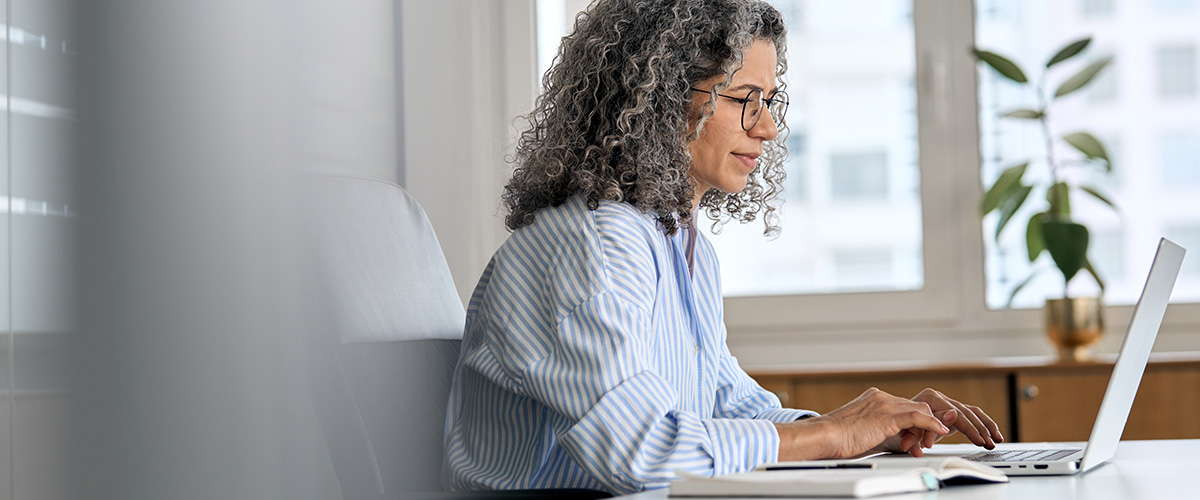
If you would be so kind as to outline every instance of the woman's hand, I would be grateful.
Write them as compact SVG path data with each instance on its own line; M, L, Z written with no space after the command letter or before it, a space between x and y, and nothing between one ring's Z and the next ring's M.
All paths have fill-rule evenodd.
M1005 441L998 426L983 410L976 406L964 404L948 397L936 390L927 388L912 399L912 401L925 403L939 419L954 431L961 432L974 444L989 449L995 449L995 443ZM924 456L920 448L928 448L945 436L918 429L908 429L900 435L894 436L883 442L877 449L884 451L906 451L915 456ZM909 433L919 446L911 446L912 442L905 439Z
M935 438L949 434L951 430L936 418L930 404L925 401L910 400L894 396L872 387L854 400L828 414L785 424L776 424L781 438L779 457L780 461L828 458L848 458L879 449L882 443L889 444L899 450L915 451L914 455L919 456L923 439L928 439L930 446Z

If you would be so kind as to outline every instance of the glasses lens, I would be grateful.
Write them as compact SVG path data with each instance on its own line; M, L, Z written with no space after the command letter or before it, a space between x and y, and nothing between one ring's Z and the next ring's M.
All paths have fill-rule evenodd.
M742 125L744 130L750 130L757 124L761 111L763 105L762 92L758 90L754 90L747 94L745 103L743 104Z
M777 127L782 127L789 102L787 94L782 91L778 91L767 103L769 111Z

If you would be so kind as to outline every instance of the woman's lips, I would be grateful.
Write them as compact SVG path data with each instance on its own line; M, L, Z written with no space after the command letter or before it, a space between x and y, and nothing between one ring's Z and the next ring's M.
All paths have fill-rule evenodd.
M755 168L758 155L750 155L746 154L732 153L735 157L741 161L749 170L753 170Z

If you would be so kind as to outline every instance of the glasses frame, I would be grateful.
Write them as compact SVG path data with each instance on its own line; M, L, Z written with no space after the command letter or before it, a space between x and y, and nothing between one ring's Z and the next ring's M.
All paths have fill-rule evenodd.
M758 122L762 115L762 108L767 107L777 128L782 128L784 124L784 116L790 102L785 91L779 90L772 94L771 98L761 97L759 108L755 113L752 123L746 124L749 103L755 99L750 98L756 93L763 95L762 89L754 89L747 93L746 98L741 98L724 94L718 93L716 95L742 104L741 125L744 131L750 131ZM778 103L782 103L778 114L771 112L772 106ZM695 88L691 88L692 91L713 95L714 92Z

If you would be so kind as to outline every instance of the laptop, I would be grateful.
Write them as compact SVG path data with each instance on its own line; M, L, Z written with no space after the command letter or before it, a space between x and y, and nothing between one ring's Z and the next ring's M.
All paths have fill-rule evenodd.
M998 468L1007 475L1066 475L1086 472L1112 459L1124 428L1132 405L1185 254L1185 249L1164 238L1160 242L1141 296L1133 312L1125 338L1114 367L1088 442L1082 449L1039 449L1019 444L1005 445L1000 449L963 455L963 458L981 462Z

